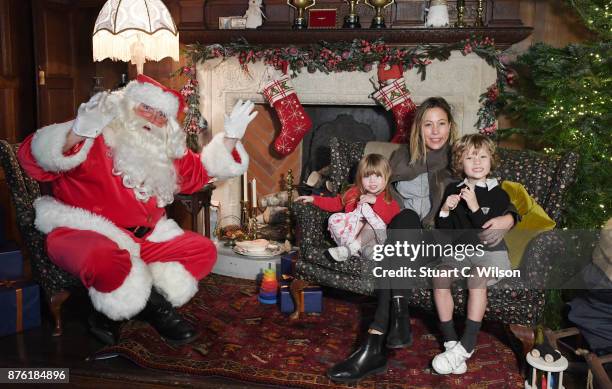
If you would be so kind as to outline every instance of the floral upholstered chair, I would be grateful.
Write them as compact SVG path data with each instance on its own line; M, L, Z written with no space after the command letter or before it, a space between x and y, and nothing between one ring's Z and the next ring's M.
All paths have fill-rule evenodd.
M4 140L0 140L0 159L11 194L11 198L16 211L17 225L23 242L28 252L32 267L34 281L40 284L54 319L54 328L53 335L58 336L62 334L61 308L64 301L69 297L71 288L81 285L80 281L51 262L46 254L45 245L45 236L34 227L35 213L33 201L41 195L41 188L38 182L28 176L22 169L19 164L16 156L19 144L10 144Z
M519 268L523 277L502 279L495 288L488 291L488 305L484 320L499 321L506 324L516 324L533 327L542 315L545 301L544 285L551 272L552 259L564 252L563 242L554 229L538 235L526 246ZM372 275L373 261L353 257L343 262L332 261L324 255L326 249L334 245L327 231L327 220L330 214L309 204L293 203L293 210L301 238L299 242L300 254L296 266L296 279L303 281L368 295L374 294L375 280ZM564 206L564 200L567 189L575 178L578 155L570 153L561 157L552 157L525 150L498 149L501 163L491 175L499 179L518 182L524 185L527 191L553 220L559 224ZM366 143L350 143L333 137L330 143L331 155L331 175L332 187L337 190L349 184L351 172L363 155ZM434 311L432 291L428 289L416 289L408 298L409 304ZM454 285L453 290L456 312L465 315L468 290Z

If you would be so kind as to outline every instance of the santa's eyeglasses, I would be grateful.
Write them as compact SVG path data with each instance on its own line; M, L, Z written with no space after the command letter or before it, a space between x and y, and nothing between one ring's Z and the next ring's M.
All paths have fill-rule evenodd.
M142 103L139 106L142 111L148 115L157 117L158 118L163 120L167 120L167 117L165 113L146 104Z

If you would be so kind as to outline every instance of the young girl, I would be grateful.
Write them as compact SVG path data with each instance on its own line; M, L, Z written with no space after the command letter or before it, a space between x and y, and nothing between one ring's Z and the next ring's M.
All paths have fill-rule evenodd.
M348 189L342 196L331 197L311 196L300 196L295 200L307 203L312 202L315 206L330 212L345 211L341 213L336 213L330 216L328 223L328 228L332 237L338 246L327 250L335 261L343 261L359 253L365 256L369 256L369 249L376 243L384 243L386 236L386 226L390 221L400 210L398 203L392 199L387 189L391 170L387 159L379 154L367 154L359 163L356 174L356 184Z
M460 243L483 244L485 248L481 253L466 257L460 261L453 257L442 258L440 269L455 269L470 268L470 276L468 280L469 295L465 330L460 342L455 331L453 320L454 304L450 289L454 277L437 278L433 279L434 289L434 298L440 321L440 327L443 334L445 351L434 358L432 364L435 371L440 374L464 374L467 369L466 360L472 356L478 334L487 304L487 286L498 281L478 274L477 268L497 268L508 271L511 267L504 241L492 247L488 247L485 242L480 242L476 233L467 231L460 234ZM505 213L510 203L509 197L494 178L488 178L490 171L494 167L496 158L495 145L488 137L477 133L464 136L453 145L452 157L452 168L454 172L463 176L464 181L448 184L444 196L445 200L437 217L436 224L440 229L480 230L487 221Z

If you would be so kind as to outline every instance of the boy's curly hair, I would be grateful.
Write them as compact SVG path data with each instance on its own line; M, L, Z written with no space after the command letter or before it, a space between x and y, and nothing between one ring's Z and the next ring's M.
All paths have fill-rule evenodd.
M473 148L475 152L479 150L483 147L487 148L491 156L491 172L498 166L498 156L496 152L496 145L489 137L481 134L468 134L463 136L453 144L452 153L451 169L457 176L461 177L463 174L463 160L465 153L466 153Z

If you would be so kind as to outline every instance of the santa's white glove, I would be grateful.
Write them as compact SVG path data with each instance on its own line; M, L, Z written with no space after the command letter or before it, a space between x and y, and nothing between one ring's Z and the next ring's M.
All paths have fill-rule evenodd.
M78 135L89 138L96 138L106 126L117 116L116 104L106 101L110 94L107 92L100 92L95 95L86 103L82 103L79 107L76 120L73 125L73 131Z
M245 101L239 100L233 108L229 116L225 115L224 125L225 135L228 138L240 139L243 137L249 123L256 117L258 112L252 112L254 108L254 103L249 100Z

